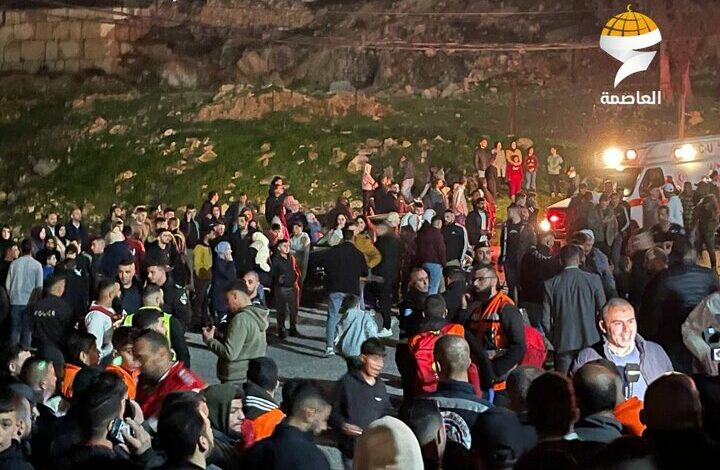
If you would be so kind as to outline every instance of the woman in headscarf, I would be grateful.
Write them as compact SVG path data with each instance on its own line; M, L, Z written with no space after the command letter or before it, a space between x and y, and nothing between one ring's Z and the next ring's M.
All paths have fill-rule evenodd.
M215 448L210 456L208 463L223 468L232 468L232 463L238 460L239 454L253 445L255 441L252 423L243 413L243 401L245 397L242 390L231 384L218 384L207 387L202 393L206 399L208 410L208 415L213 433Z
M269 239L261 232L257 231L252 234L252 242L250 246L250 250L251 256L254 256L254 270L257 272L260 279L260 283L264 286L270 286L272 283L272 279L270 275L271 268L269 263L270 257Z
M46 231L44 227L40 226L36 226L31 229L32 252L33 256L36 256L38 252L44 248L45 244L46 235Z

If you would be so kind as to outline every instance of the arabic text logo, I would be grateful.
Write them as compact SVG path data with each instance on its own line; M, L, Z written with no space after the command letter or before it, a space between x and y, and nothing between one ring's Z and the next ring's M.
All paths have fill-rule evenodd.
M647 70L657 51L644 52L637 50L650 47L659 43L662 39L660 32L655 22L647 16L631 10L632 5L628 4L627 11L616 15L607 22L602 32L600 40L600 48L619 61L624 62L616 74L614 84L615 88L624 79L630 75Z

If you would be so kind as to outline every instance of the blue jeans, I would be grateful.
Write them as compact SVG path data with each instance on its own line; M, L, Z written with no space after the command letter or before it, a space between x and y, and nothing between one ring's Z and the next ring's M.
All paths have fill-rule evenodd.
M326 334L326 344L327 348L332 348L334 345L336 330L337 325L339 321L339 312L344 299L348 294L340 292L332 292L329 294L328 305L328 314Z
M536 189L536 178L537 174L536 170L535 172L526 171L525 174L525 186L526 190L531 190L535 191Z
M437 294L441 285L443 269L441 264L435 263L423 263L422 268L428 273L429 281L429 288L428 295Z
M31 341L30 316L26 311L28 306L22 305L11 305L11 331L10 344L15 345L19 343L26 347L30 347Z

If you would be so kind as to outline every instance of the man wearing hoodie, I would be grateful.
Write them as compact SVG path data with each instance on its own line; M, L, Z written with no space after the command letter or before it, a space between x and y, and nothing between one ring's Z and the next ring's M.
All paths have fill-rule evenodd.
M111 279L102 279L99 283L97 289L97 298L92 304L84 320L87 331L95 336L97 348L100 353L100 358L101 362L110 357L113 351L112 342L113 325L121 319L123 312L120 300L120 288L118 283Z
M105 277L111 278L115 276L119 265L124 261L133 259L132 253L130 251L123 235L121 232L113 231L107 235L109 242L104 251L100 264L99 271Z
M336 352L347 359L354 358L360 355L361 347L364 342L368 339L378 337L378 327L374 316L374 312L362 310L359 305L359 298L353 295L344 297L340 310L341 317L336 329L335 342L335 346Z
M202 394L206 400L215 446L209 458L209 462L221 468L228 468L231 463L239 458L239 453L251 447L255 442L252 424L243 411L244 392L232 384L216 384L203 389Z
M240 384L245 382L250 359L265 356L267 347L266 336L266 331L268 327L268 310L252 304L249 296L245 293L243 283L234 280L225 291L225 297L230 319L225 337L221 340L215 338L215 326L210 326L203 329L203 340L210 350L218 356L217 367L217 377L223 383L231 383Z
M243 412L252 425L256 442L271 436L277 426L286 416L273 396L279 387L278 368L274 360L267 357L263 357L250 360L247 376L248 380L244 385L245 396Z

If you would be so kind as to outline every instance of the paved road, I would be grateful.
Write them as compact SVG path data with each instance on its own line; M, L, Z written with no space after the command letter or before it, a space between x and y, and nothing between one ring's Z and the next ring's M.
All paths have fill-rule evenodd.
M271 323L268 335L268 355L277 362L282 382L294 378L307 378L316 380L323 389L330 391L334 381L338 380L347 370L344 359L337 356L326 358L322 358L325 348L325 320L327 315L324 310L301 308L298 328L304 338L288 338L284 341L279 341L276 335L275 311L271 312ZM215 372L216 357L205 348L199 334L189 333L188 337L191 353L193 369L203 377L209 384L218 383ZM399 373L394 361L395 351L398 336L396 327L394 337L383 340L388 347L385 371L382 377L388 387L388 391L392 396L401 397ZM322 436L319 440L322 444L321 448L327 453L333 469L342 470L340 455L334 445L330 436ZM280 399L279 393L276 399Z

